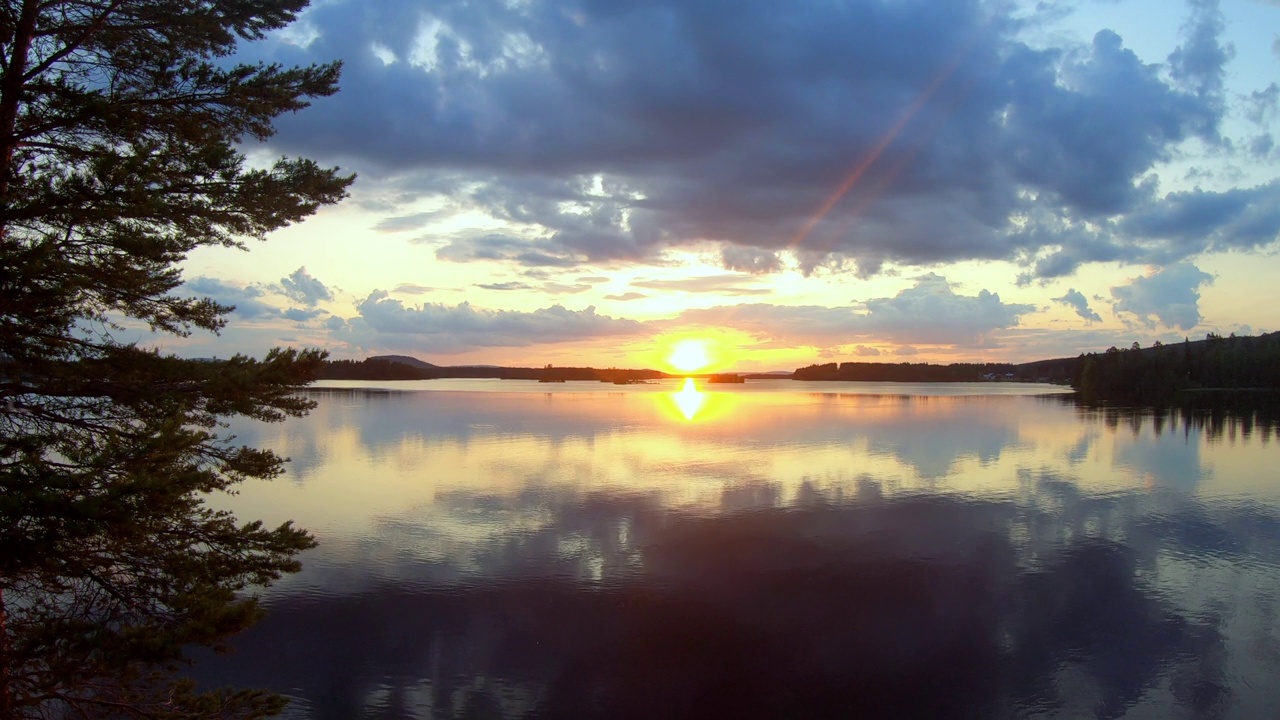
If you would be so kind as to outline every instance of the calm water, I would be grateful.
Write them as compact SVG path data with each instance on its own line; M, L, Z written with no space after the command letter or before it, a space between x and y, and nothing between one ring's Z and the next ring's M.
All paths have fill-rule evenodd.
M1046 386L751 383L700 392L672 383L638 386L500 381L433 381L391 385L416 391L320 390L312 416L280 425L236 427L241 438L293 457L288 476L249 487L227 504L246 518L293 519L316 534L322 545L304 557L305 569L263 593L270 615L236 642L235 654L203 659L196 675L208 683L268 687L293 697L291 718L586 718L993 717L1272 718L1280 711L1280 644L1276 620L1280 588L1280 478L1274 422L1248 417L1084 410L1052 397L1032 397Z

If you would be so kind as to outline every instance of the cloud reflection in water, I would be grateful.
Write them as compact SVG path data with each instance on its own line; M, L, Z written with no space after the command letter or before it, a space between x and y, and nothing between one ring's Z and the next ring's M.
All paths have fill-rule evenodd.
M1029 398L813 398L790 394L761 399L706 392L708 407L727 396L734 410L676 422L668 396L526 396L435 393L323 406L288 442L321 453L300 484L275 484L245 494L246 507L278 506L323 534L303 573L272 592L267 620L238 640L239 653L201 664L206 682L268 685L301 698L292 712L306 718L548 717L1121 717L1131 712L1164 717L1245 717L1280 700L1271 678L1280 668L1280 646L1271 630L1280 583L1280 524L1272 495L1207 494L1202 482L1231 480L1194 428L1122 424ZM1266 446L1242 441L1242 458ZM1177 468L1169 483L1144 484Z

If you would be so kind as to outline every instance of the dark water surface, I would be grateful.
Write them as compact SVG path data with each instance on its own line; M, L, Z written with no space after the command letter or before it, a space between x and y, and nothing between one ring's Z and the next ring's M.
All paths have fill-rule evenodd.
M294 459L286 478L249 487L225 504L247 518L293 519L319 536L320 547L304 556L305 570L262 593L270 615L235 641L235 654L202 658L195 674L207 683L267 687L293 697L290 718L819 718L823 717L1270 718L1280 715L1280 643L1276 619L1280 574L1280 478L1275 421L1250 416L1082 409L1056 398L1021 395L1044 387L766 383L698 392L673 384L625 387L433 381L428 392L320 391L312 416L282 425L235 428L246 442L272 447Z

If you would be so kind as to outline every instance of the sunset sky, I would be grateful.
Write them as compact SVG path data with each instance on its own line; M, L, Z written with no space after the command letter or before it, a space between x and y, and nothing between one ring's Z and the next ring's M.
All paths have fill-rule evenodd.
M1275 0L1095 0L1034 2L961 0L317 0L293 27L242 49L241 58L287 64L343 60L342 91L280 121L274 139L245 149L252 163L300 155L359 174L348 200L243 251L207 248L188 258L182 292L237 305L223 334L162 340L161 347L185 356L260 354L275 345L322 346L338 359L399 352L438 364L577 365L671 368L666 361L677 342L690 339L708 354L709 369L772 370L840 360L936 362L1037 359L1216 333L1280 331L1280 3Z

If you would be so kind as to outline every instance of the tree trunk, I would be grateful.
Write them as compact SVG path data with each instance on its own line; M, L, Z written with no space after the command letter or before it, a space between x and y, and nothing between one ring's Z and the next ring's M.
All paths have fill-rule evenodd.
M39 0L24 0L19 18L14 29L14 35L10 43L10 51L0 89L0 212L6 203L8 189L12 179L12 159L17 147L16 124L24 83L23 77L27 69L27 61L39 11ZM0 238L4 233L4 220L0 217Z
M0 588L0 720L8 720L14 716L11 692L11 660L10 643L6 620L7 616L3 593L3 588Z

